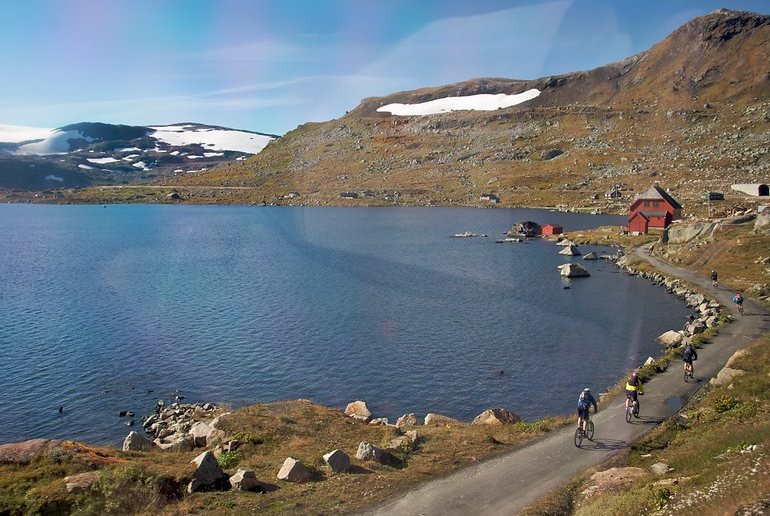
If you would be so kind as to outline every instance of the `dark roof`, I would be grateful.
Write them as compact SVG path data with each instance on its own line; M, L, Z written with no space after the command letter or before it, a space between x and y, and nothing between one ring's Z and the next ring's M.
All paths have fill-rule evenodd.
M670 204L675 209L681 209L682 207L671 195L657 185L653 185L648 190L641 194L639 194L635 197L634 202L638 200L664 200Z

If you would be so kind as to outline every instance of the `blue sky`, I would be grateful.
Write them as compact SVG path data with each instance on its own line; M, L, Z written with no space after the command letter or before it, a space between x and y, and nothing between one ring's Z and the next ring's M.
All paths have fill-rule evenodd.
M720 7L770 13L767 0L640 0L557 0L553 1L447 0L101 0L1 0L0 124L52 127L84 121L145 125L192 121L283 135L303 122L337 119L366 97L484 77L528 79L597 67L645 50L690 19Z

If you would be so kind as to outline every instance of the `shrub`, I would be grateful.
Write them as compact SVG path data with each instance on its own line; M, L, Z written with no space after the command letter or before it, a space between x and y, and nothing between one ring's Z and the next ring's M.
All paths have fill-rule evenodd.
M729 394L720 394L716 399L713 405L714 409L715 410L720 413L726 412L733 409L739 404L738 400Z
M136 464L132 464L103 471L89 493L76 502L76 512L88 514L119 514L156 513L171 500L177 497L178 485L171 477L151 472Z
M225 452L218 457L217 461L222 469L227 469L232 467L236 465L239 460L239 457L237 451L231 451L229 452Z

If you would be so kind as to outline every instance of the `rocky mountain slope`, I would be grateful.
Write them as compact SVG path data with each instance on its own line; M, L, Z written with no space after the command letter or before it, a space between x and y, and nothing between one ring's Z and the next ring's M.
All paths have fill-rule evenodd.
M479 205L481 193L496 193L502 206L568 206L604 210L621 209L633 195L656 181L669 190L690 210L705 201L698 200L705 191L724 191L729 200L740 202L743 198L729 189L731 183L767 182L770 168L768 149L770 113L770 16L744 12L719 10L688 22L649 50L597 69L528 81L488 78L366 99L339 120L301 125L252 158L168 182L176 187L213 185L245 187L240 200L300 204L408 204ZM518 94L534 88L541 94L517 105L492 111L454 111L425 115L397 116L377 109L391 103L416 104L449 97L488 94ZM616 186L625 196L617 201L605 200L604 193Z
M133 126L98 123L79 123L52 130L0 125L0 188L31 190L86 186L94 184L122 184L209 169L223 162L242 160L258 152L276 136L191 123L168 126Z

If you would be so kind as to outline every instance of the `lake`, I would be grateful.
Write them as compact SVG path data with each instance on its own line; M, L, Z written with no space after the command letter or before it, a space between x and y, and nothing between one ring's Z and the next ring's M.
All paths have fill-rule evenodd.
M613 384L626 372L662 350L653 339L665 330L681 328L689 312L682 302L641 278L624 275L605 259L592 262L561 256L555 243L537 240L519 244L494 244L518 220L562 224L567 231L623 222L625 218L532 210L443 208L329 208L138 205L80 206L0 205L0 373L3 383L0 417L0 443L45 436L119 445L130 429L117 412L132 409L139 417L150 413L159 398L169 402L177 389L187 402L202 401L233 405L301 398L342 409L352 400L366 400L376 417L396 418L405 413L437 412L468 421L489 407L505 407L526 419L573 412L579 390L588 385L597 393ZM561 279L556 265L577 260L591 271L591 278ZM449 238L465 230L489 234L488 238ZM615 251L580 245L582 253Z

